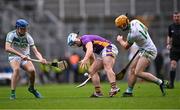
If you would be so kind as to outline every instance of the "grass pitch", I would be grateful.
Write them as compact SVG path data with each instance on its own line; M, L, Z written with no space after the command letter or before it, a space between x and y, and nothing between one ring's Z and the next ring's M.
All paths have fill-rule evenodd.
M104 98L89 98L89 97L93 92L93 87L91 83L90 83L85 86L81 88L75 88L76 85L71 84L49 85L37 86L37 88L41 93L44 97L43 99L35 99L34 96L27 91L27 86L22 86L17 88L16 92L17 98L16 100L11 100L9 99L10 91L10 87L0 87L0 109L55 109L126 109L141 109L152 109L150 108L157 109L180 109L180 82L176 82L176 86L175 89L167 90L166 89L167 95L164 97L162 96L160 90L158 86L154 84L145 82L141 83L137 83L134 90L134 97L131 97L127 98L121 97L122 94L125 90L127 86L127 83L123 83L121 81L118 85L121 89L121 90L116 96L112 98L108 97L108 93L110 88L108 83L103 83L102 85L102 89L104 94Z

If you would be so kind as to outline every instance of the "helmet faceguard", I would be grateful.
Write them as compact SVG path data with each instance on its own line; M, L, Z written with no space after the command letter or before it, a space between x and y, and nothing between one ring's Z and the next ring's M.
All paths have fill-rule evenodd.
M129 27L129 21L128 17L124 15L121 15L115 19L115 24L116 26L124 31L128 29Z
M67 40L67 44L70 46L71 46L75 45L75 41L78 36L78 34L74 33L70 33L68 36Z

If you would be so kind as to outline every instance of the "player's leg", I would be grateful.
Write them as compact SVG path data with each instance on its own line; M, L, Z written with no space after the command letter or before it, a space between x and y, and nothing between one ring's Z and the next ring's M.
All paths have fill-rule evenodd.
M102 97L103 95L101 89L100 80L98 72L101 68L102 69L103 66L102 61L101 59L95 59L95 60L91 66L90 65L89 71L88 69L89 74L93 74L91 79L95 89L95 92L90 96L93 97Z
M22 65L23 69L27 72L29 76L30 82L28 90L30 92L37 98L41 98L42 97L40 93L34 88L35 78L35 68L31 61L23 61Z
M120 91L121 90L117 87L116 83L116 79L115 74L113 70L113 67L115 62L115 58L111 56L106 56L104 57L103 58L103 63L104 69L106 72L109 82L111 85L111 89L109 93L110 97L115 96L113 95L118 94L116 93Z
M16 97L16 93L15 92L17 83L19 79L19 75L20 65L20 60L17 59L19 58L14 57L10 57L12 58L9 58L10 63L12 70L13 68L13 73L11 77L11 92L10 99L15 99Z
M116 77L114 72L113 69L115 63L115 59L118 53L118 51L117 47L113 44L110 45L102 50L102 54L103 64L104 69L106 72L109 82L111 86L111 91L110 89L109 96L111 97L117 94L120 90L121 89L117 87L116 82Z
M144 72L145 69L150 63L149 59L143 56L141 57L140 57L137 63L137 65L135 69L135 75L138 77L145 79L145 80L153 82L159 85L162 83L162 80L156 77L150 73L148 72Z
M115 74L112 69L112 68L114 64L115 60L113 57L109 56L105 56L104 58L103 56L103 62L104 70L106 71L109 82L112 83L116 82L115 78ZM113 87L114 87L114 86L113 85Z
M179 56L178 52L172 51L170 51L170 60L171 58L170 65L170 73L169 74L170 78L170 82L167 86L167 88L172 89L174 88L174 82L176 74L177 62L179 58Z
M135 74L135 70L137 63L139 59L139 54L133 61L130 66L129 68L128 75L128 87L125 92L124 92L122 96L125 97L132 97L133 95L133 89L135 85L137 78L137 76Z
M153 75L147 72L144 72L145 68L150 64L150 62L147 58L142 56L143 57L140 57L137 63L137 65L135 69L135 75L141 78L145 79L149 81L156 82L156 80L159 78L157 78Z
M31 63L33 62L27 61L26 62L26 63L22 65L23 69L28 73L29 79L30 80L29 85L30 86L34 87L35 77L35 69L33 64Z
M164 85L162 80L156 77L150 73L148 72L144 72L145 68L150 64L150 61L147 57L141 56L138 61L137 64L136 68L135 69L135 75L138 77L145 79L145 80L153 82L159 85L162 93L163 93L164 96L165 94L165 90L164 92L163 87Z
M174 88L174 82L176 74L177 61L173 60L171 60L170 65L170 82L167 86L167 88L172 89Z

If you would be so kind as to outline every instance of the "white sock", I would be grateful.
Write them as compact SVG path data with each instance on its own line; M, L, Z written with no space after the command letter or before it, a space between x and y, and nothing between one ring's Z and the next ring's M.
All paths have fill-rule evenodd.
M133 91L133 87L129 87L126 89L126 93L132 93Z
M160 79L158 79L154 82L159 85L162 84L162 80Z

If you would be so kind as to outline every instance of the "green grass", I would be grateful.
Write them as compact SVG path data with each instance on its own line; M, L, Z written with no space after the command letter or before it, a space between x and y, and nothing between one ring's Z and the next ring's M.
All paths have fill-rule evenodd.
M148 109L152 108L157 109L180 109L180 82L176 82L176 89L166 90L167 94L164 98L161 94L159 87L157 85L150 83L137 83L134 90L134 95L136 96L129 98L125 98L121 97L122 94L125 90L127 86L127 83L119 83L118 85L121 89L120 93L118 93L115 97L111 98L108 97L109 88L109 84L105 83L102 84L103 94L104 92L104 97L102 98L89 98L93 91L93 87L91 83L88 84L82 88L75 88L76 85L69 84L53 85L37 86L38 89L44 97L43 99L35 99L27 90L27 86L25 86L17 87L16 93L17 95L17 99L15 100L11 100L9 99L10 87L0 87L0 109L55 109L115 109L124 108L133 109L131 108L140 109L138 108L144 109Z

